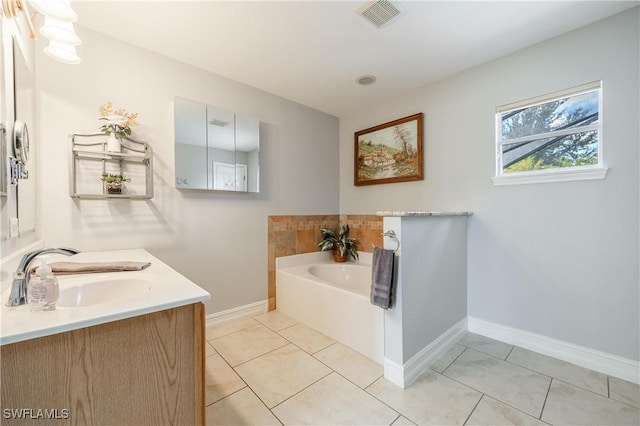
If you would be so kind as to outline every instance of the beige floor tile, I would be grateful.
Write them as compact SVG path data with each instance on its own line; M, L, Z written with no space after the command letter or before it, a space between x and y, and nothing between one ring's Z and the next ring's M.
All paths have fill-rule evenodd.
M286 346L266 354L241 365L235 369L242 378L270 409L308 386L329 374L331 370L308 354L290 343Z
M421 425L462 425L474 408L481 397L481 393L467 387L433 371L427 371L422 375L408 388L402 389L382 378L378 380L366 389L371 394L414 422Z
M607 382L607 376L603 374L554 358L521 348L515 347L508 357L507 361L577 386L600 394L606 396L608 395Z
M298 324L298 322L284 314L283 314L276 310L275 310L253 317L253 318L272 330L274 331L278 331L292 326Z
M205 404L208 405L217 401L247 386L243 381L229 365L224 361L220 355L216 354L206 359L205 378Z
M205 383L206 424L243 425L261 425L280 424L274 413L286 424L391 424L397 426L420 424L504 425L508 424L539 425L545 424L640 425L640 386L559 360L468 332L407 389L403 390L383 379L383 367L364 356L279 312L275 311L261 315L207 328Z
M459 344L493 356L505 360L511 350L512 350L513 346L490 338L472 333L466 333L457 343Z
M399 416L391 425L392 426L415 426L415 423L411 422L410 420L403 416Z
M445 371L466 348L462 345L454 344L451 348L446 351L439 359L430 366L431 369L437 372L441 373Z
M217 353L211 344L207 341L205 341L205 357L209 357L213 355L217 354Z
M550 378L519 366L510 363L472 349L467 349L443 374L482 392L490 396L537 418L540 416L550 382Z
M333 373L300 392L276 407L272 412L286 425L389 425L399 415L397 413L367 393L336 373Z
M207 407L205 412L206 420L205 425L266 425L280 425L280 423L274 415L270 412L253 392L249 388L245 388Z
M543 426L545 423L537 419L485 395L484 395L464 426L511 425L538 425Z
M334 343L334 341L328 337L303 324L298 324L279 331L279 334L302 349L309 354L313 354L324 348Z
M243 319L226 322L222 324L210 326L206 327L205 333L207 340L211 340L233 333L246 328L258 325L259 323L251 318L245 318Z
M372 360L349 348L339 343L337 343L317 353L313 356L355 384L364 389L383 375L383 367Z
M211 343L219 354L233 367L257 357L261 355L288 344L286 340L272 331L261 325L246 328L231 334L212 340Z
M613 377L609 377L610 398L623 402L636 407L640 408L640 386L636 384Z
M640 425L640 409L619 402L553 379L541 419L546 422L558 425L570 424L575 425Z

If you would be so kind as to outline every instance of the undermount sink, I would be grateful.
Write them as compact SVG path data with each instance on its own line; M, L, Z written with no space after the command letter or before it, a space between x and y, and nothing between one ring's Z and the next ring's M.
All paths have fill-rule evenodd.
M90 281L86 278L81 280L78 284L73 285L60 290L59 298L57 304L58 307L84 307L121 301L128 301L142 298L149 294L152 284L149 279L128 276L126 277L113 277L107 274Z

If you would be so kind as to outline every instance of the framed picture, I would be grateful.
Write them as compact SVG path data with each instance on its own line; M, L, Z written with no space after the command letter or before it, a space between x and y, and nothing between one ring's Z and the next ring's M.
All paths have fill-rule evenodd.
M423 176L423 114L419 113L407 117L356 132L354 138L354 185L358 186L375 184L422 180Z

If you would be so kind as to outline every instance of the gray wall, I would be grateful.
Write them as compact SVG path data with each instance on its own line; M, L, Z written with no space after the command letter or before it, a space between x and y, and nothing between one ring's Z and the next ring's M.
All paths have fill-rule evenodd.
M45 40L37 41L36 52L40 142L38 155L47 161L39 162L42 192L42 236L46 245L75 246L82 250L100 250L139 247L145 248L212 294L212 300L207 303L207 314L267 299L267 216L282 214L334 214L338 211L339 127L337 118L242 84L229 80L79 27L79 34L83 41L81 65L71 66L52 61L42 53ZM220 194L194 190L177 190L174 186L173 96L178 96L257 116L261 122L261 194ZM68 194L67 160L69 145L67 134L71 131L98 131L98 106L110 100L115 106L139 113L139 126L133 128L133 137L150 142L154 150L155 196L151 201L91 200L73 201Z
M404 337L403 348L403 364L467 316L467 219L466 215L452 217L414 217L402 218L401 222L402 230L400 266L402 272Z
M639 78L639 14L637 8L451 77L340 119L341 147L340 212L345 213L370 213L380 210L470 210L475 213L469 220L468 271L468 314L472 317L539 334L636 360L640 359L639 230ZM494 173L494 114L497 106L596 80L603 81L604 160L610 171L604 180L495 187L490 179ZM353 187L353 132L418 112L425 112L425 181Z
M393 230L401 245L397 247L395 241L385 237L385 248L397 250L395 275L397 276L394 307L385 311L385 358L399 365L405 365L409 360L467 316L467 216L450 216L446 217L384 217L384 232Z

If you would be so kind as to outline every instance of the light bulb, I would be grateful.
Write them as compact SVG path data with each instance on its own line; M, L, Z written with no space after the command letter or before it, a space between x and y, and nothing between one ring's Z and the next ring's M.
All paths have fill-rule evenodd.
M33 8L43 15L52 17L61 20L69 22L75 22L78 18L77 13L72 9L68 0L29 0L29 2Z
M44 24L40 29L40 32L43 36L52 41L56 41L65 44L78 45L82 42L75 32L73 23L46 16Z
M58 42L51 40L48 47L45 48L44 51L48 56L61 62L69 64L79 64L81 61L80 57L77 55L76 51L75 46Z

